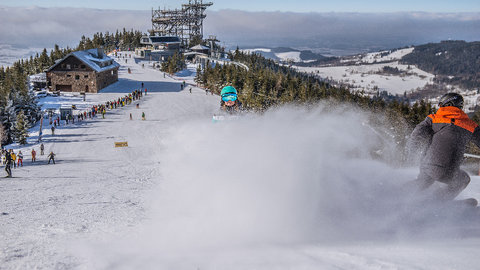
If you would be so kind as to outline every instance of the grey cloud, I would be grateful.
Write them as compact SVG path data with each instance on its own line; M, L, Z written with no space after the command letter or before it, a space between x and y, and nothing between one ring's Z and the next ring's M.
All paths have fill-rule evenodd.
M391 48L439 41L447 39L480 40L480 13L348 13L300 13L278 12L248 12L232 10L210 11L206 21L206 28L209 32L214 33L221 39L229 41L229 45L252 46L290 46L320 48L334 48L356 50Z
M221 10L219 11L208 11L205 23L205 35L214 34L228 46L282 46L338 49L353 52L371 49L393 48L430 42L435 42L446 39L480 40L480 13L426 13L420 12L388 13L310 13L276 12L250 12L234 10ZM52 48L54 43L63 46L76 46L82 35L90 36L96 32L114 31L122 28L139 30L145 32L151 28L151 11L106 10L73 8L48 8L30 7L16 8L0 6L0 43L29 47L43 47Z
M0 7L0 43L29 47L47 47L51 48L55 44L62 46L72 46L77 45L82 35L91 36L95 33L108 31L113 32L124 28L146 31L151 27L150 17L151 11L134 11L112 10L89 9L73 8L50 8L30 7L24 8Z

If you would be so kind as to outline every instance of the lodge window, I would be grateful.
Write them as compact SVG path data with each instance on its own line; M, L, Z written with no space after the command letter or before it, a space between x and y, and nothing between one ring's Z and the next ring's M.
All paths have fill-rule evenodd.
M88 75L84 75L84 78L88 78Z
M77 63L76 65L75 63L73 67L75 68L73 69L75 69L79 68L78 67Z
M66 69L69 70L71 69L71 65L70 64L66 64Z
M79 75L75 75L75 80L79 80L80 78L80 76Z
M84 65L79 66L82 68L80 69L85 69L87 67Z
M71 77L71 75L69 74L67 74L67 77Z

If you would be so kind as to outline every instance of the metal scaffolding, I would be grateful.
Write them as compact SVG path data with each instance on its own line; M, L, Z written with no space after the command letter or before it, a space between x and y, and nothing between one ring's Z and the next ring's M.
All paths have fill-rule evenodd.
M205 10L214 3L210 2L204 4L202 0L189 0L189 4L182 4L182 8L172 10L164 9L152 10L152 26L151 35L168 36L176 36L180 37L184 45L188 45L193 38L198 38L203 39L203 21L206 17Z

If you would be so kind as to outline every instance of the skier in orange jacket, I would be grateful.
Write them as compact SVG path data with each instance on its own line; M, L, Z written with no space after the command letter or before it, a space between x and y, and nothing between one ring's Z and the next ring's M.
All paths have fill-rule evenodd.
M440 182L444 184L440 189L434 191L435 198L442 200L452 200L462 191L466 188L470 181L469 175L464 171L460 169L467 143L473 141L476 145L480 147L480 127L472 120L471 120L463 110L463 97L456 93L447 93L440 98L438 111L434 114L429 115L424 121L417 125L413 132L407 145L407 150L410 158L417 154L421 155L420 173L414 183L418 190L426 190L436 181Z

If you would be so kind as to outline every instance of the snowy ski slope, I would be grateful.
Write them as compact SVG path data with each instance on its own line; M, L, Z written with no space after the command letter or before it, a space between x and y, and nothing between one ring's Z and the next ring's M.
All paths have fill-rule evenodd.
M0 179L0 269L476 269L479 264L480 233L475 223L458 220L449 215L441 220L427 214L418 224L405 222L411 214L421 215L428 204L419 209L403 209L403 197L395 201L398 186L415 177L416 168L397 168L372 159L370 154L382 144L387 155L395 155L394 142L364 125L369 114L348 108L332 108L321 104L315 109L292 107L279 108L260 115L249 115L235 122L211 123L211 116L218 108L219 98L195 87L189 92L190 85L180 92L180 82L193 83L194 66L172 78L146 64L144 68L129 58L127 63L120 57L119 81L97 94L88 95L85 102L74 96L44 100L43 107L50 107L73 103L82 108L123 96L144 84L149 93L140 100L139 110L133 105L107 112L105 119L97 118L57 129L55 136L51 136L48 125L44 128L46 152L53 151L57 154L57 164L46 165L46 156L40 156L34 165L29 162L29 152L34 147L39 153L38 126L33 129L27 147L10 146L25 153L24 168L13 169L14 179ZM480 198L480 177L472 175L472 182L461 196ZM128 141L128 148L113 148L116 141ZM145 112L147 121L140 120L141 112Z

